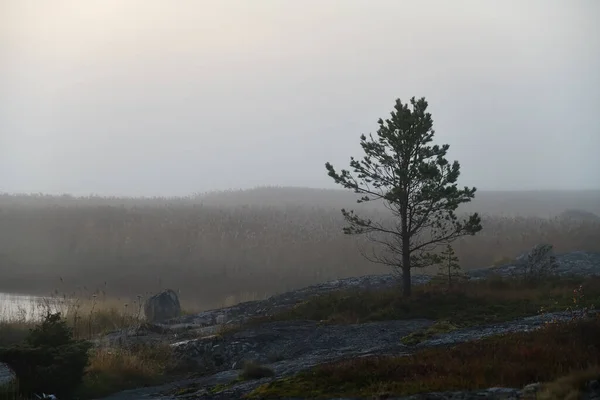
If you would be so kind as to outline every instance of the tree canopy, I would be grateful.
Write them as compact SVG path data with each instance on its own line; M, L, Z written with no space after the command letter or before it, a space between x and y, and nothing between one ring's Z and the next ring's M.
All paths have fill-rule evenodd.
M447 244L462 236L475 234L482 229L480 216L476 212L460 220L455 213L460 204L470 202L475 196L476 188L459 188L456 182L460 174L459 161L449 162L445 157L449 148L449 144L439 145L432 143L435 132L431 115L427 110L428 104L425 98L416 99L412 97L409 104L404 104L398 98L389 120L378 119L379 128L375 137L360 135L360 144L365 154L361 159L350 158L350 170L336 171L329 161L325 164L328 174L336 183L361 195L358 203L381 200L392 214L392 221L375 221L359 216L352 210L341 209L348 224L344 229L345 234L366 234L372 241L381 245L383 250L366 257L372 261L396 267L402 274L404 296L411 296L411 269L432 265L437 261L432 252L439 244Z

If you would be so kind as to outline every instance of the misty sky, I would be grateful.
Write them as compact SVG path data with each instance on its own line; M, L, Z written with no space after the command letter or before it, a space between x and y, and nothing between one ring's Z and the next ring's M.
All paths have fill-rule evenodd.
M459 183L485 189L573 189L600 188L600 1L596 0L456 0L452 1L364 0L71 0L0 0L0 192L30 192L114 195L187 195L195 192L266 185L334 187L323 166L329 160L338 168L347 167L350 155L360 156L359 134L377 131L377 118L388 116L396 98L427 97L434 120L437 142L451 144L449 158L461 161L462 175Z

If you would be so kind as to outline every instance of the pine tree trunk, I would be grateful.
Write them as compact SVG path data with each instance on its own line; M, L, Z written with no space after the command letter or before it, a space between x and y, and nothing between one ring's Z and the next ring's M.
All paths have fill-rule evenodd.
M407 298L411 296L411 281L410 244L408 211L408 195L407 195L400 207L401 231L401 243L402 261L403 283L403 297Z
M403 297L410 297L411 295L412 284L411 279L410 256L406 251L403 255L403 264L402 268L403 276Z

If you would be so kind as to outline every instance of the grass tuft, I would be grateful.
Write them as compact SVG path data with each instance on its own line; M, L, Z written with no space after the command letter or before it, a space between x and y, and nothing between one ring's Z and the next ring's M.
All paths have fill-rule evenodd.
M90 363L79 394L83 398L92 398L104 396L121 390L161 384L165 382L168 377L167 373L171 364L171 348L167 345L144 345L131 350L119 349L95 349L91 357Z
M438 321L431 326L423 330L414 332L402 338L401 342L406 345L414 345L418 344L435 336L442 333L447 333L461 328L455 325L448 321L442 320L443 321Z
M552 382L545 384L537 395L537 399L542 400L552 400L556 399L573 400L577 400L581 398L583 392L585 392L586 384L591 381L600 380L600 366L596 365L586 369L575 371Z

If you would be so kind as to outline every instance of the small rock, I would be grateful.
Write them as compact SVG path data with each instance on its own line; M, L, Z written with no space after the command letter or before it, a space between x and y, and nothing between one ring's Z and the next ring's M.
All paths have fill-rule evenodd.
M5 363L0 363L0 387L5 384L7 384L11 382L14 378L14 374L10 369Z
M532 383L525 386L522 390L523 393L526 394L530 394L535 393L539 391L541 387L541 383L537 382L538 383Z

